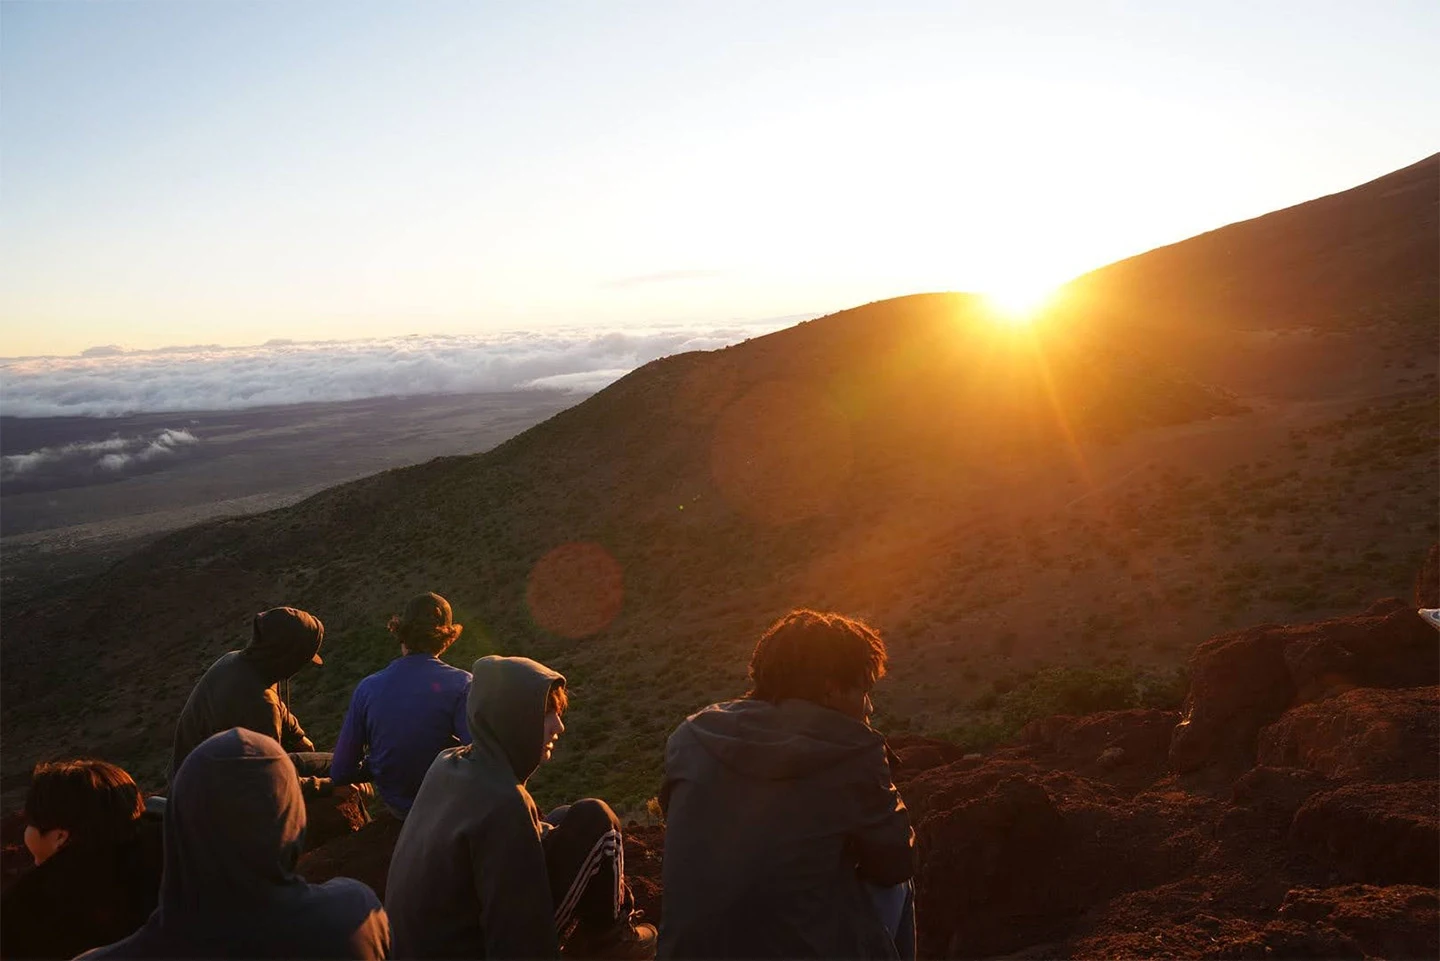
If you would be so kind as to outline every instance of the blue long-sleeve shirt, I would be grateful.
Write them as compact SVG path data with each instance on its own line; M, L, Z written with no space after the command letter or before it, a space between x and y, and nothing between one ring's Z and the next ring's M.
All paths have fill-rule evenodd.
M384 802L399 815L408 812L430 765L443 749L472 742L466 717L466 705L471 682L471 673L449 665L430 654L414 653L395 659L384 669L363 679L356 687L336 745L331 765L331 779L343 784L371 779Z

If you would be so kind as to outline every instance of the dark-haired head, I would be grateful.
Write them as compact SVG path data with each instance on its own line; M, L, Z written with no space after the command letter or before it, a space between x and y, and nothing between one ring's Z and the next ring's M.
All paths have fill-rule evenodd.
M835 705L837 695L850 694L866 695L885 672L887 656L884 642L876 630L863 622L840 614L797 609L778 620L759 638L750 663L751 697L776 702L789 698L799 698L826 705Z
M115 843L129 837L145 807L138 787L129 774L116 765L100 760L80 759L68 761L40 763L34 770L24 806L27 824L26 841L37 861L42 861L60 847L69 845Z
M464 625L453 623L451 607L446 598L434 593L425 593L414 597L408 602L402 614L392 616L388 624L389 630L396 635L406 649L413 653L425 653L437 656L444 653L459 637Z

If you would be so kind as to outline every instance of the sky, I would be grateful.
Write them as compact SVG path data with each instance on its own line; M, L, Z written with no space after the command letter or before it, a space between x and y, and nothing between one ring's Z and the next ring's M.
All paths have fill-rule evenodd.
M0 5L0 357L72 355L104 344L126 349L428 336L492 338L503 332L675 325L698 329L831 311L922 290L1022 291L1055 283L1118 258L1375 178L1440 150L1440 4L1385 1L847 3L839 0L490 3L245 0L3 1Z

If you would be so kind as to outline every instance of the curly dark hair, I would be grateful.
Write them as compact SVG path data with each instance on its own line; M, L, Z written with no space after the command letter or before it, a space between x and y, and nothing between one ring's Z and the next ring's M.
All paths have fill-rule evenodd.
M34 768L24 807L25 820L42 832L62 828L69 832L73 843L118 841L128 835L144 811L144 802L136 783L125 770L109 762L91 759L76 759L66 761L42 762Z
M452 622L450 605L446 599L435 593L425 593L412 598L407 604L402 614L394 615L389 619L388 628L408 650L436 655L443 654L459 637L463 630L463 625Z
M862 621L839 614L797 608L779 619L759 638L748 668L753 687L746 696L776 702L788 698L799 698L822 703L831 688L869 691L886 670L887 654L883 639L875 629Z

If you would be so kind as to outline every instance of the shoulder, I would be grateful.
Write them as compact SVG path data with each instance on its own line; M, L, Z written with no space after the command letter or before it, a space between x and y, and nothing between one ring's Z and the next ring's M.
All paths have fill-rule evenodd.
M434 670L452 684L458 687L463 686L468 686L472 680L471 672L445 662L437 658L434 662Z
M381 901L369 886L358 880L346 877L338 877L312 887L333 911L331 918L338 921L354 918L358 922L371 912L381 908Z

